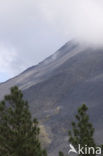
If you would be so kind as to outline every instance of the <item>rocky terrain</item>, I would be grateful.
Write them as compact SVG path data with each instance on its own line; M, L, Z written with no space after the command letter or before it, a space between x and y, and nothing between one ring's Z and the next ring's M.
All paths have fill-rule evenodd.
M58 156L58 151L64 149L66 152L66 146L68 138L68 129L72 127L70 124L73 119L77 109L80 105L84 103L88 105L90 114L91 120L94 124L95 128L96 128L95 137L97 143L103 143L103 137L102 133L103 127L103 49L80 44L74 41L69 41L61 48L55 53L37 65L30 68L25 71L19 75L11 79L4 83L0 83L0 99L2 99L5 94L9 93L9 88L17 84L21 90L22 89L24 94L24 98L28 100L33 117L37 117L40 123L41 131L41 138L43 143L48 150L50 156Z

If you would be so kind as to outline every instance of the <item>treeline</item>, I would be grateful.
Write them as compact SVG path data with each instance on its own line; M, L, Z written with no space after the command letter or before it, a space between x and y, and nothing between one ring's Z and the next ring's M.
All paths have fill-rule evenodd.
M33 119L29 110L28 102L23 99L23 95L21 91L21 89L20 91L16 85L15 87L11 88L11 90L10 94L5 96L3 100L0 103L0 156L47 156L47 151L41 147L41 144L39 138L40 130L39 128L37 119ZM87 112L88 110L87 106L84 103L78 110L78 111L75 117L75 122L72 122L72 130L69 130L68 133L69 142L76 150L77 152L78 148L77 145L79 144L84 147L86 145L90 147L94 147L96 150L96 144L94 138L94 132L95 130L89 120L89 116ZM60 156L64 156L63 152L59 152L58 155ZM84 154L91 156L97 154L92 154L92 150L89 154ZM68 151L67 156L69 153L69 148Z

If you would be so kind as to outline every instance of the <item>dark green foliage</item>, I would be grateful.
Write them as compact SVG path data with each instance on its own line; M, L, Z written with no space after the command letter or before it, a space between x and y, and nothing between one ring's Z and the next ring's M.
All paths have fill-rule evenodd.
M59 154L59 156L64 156L63 152L60 151Z
M12 89L11 87L11 91L10 95L5 96L4 100L0 102L0 156L47 156L47 154L45 150L42 150L38 137L40 131L38 127L38 121L35 119L32 120L28 105L29 104L25 101L24 101L22 92L17 88L19 87L13 87Z
M89 117L87 113L88 108L87 107L84 103L78 110L78 114L74 117L76 117L76 122L72 122L72 131L69 131L69 141L78 151L77 147L79 143L82 147L85 147L86 144L88 147L94 147L95 149L96 145L93 137L94 133L94 129L92 125L89 121ZM93 155L91 154L90 154L91 156ZM86 155L88 155L87 153Z

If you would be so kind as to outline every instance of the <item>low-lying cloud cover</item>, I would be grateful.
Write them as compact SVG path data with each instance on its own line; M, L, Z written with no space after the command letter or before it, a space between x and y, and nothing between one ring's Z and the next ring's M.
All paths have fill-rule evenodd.
M4 80L15 75L19 73L28 67L37 63L43 59L48 56L70 39L74 38L81 42L85 42L101 46L103 45L103 0L51 0L53 1L47 0L21 0L23 1L17 0L1 0L0 3L0 72L2 75L0 78L0 80Z
M55 0L50 1L46 0L42 1L43 0L39 0L39 2L37 3L41 4L39 8L44 14L42 15L44 16L48 19L47 20L54 24L55 24L55 28L58 28L60 32L61 32L64 34L77 39L78 40L84 41L95 44L103 44L103 1L101 0Z

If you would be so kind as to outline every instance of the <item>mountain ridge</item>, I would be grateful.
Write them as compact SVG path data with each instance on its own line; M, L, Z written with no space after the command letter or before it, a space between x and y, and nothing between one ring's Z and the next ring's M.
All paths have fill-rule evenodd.
M15 78L8 81L0 86L0 99L9 92L9 88L17 84L24 94L24 98L29 101L30 109L34 117L37 117L40 122L40 124L44 126L48 137L49 143L47 147L50 156L57 156L59 150L65 149L65 144L67 144L68 137L67 136L68 131L71 127L70 123L72 121L77 109L81 104L86 103L89 108L90 118L94 125L96 129L95 138L97 143L102 143L103 141L102 131L103 127L102 120L103 122L103 114L102 116L103 108L103 104L102 102L103 98L102 94L103 90L103 48L97 48L83 45L73 41L68 42L61 48L55 53L43 61L39 64L28 69Z

